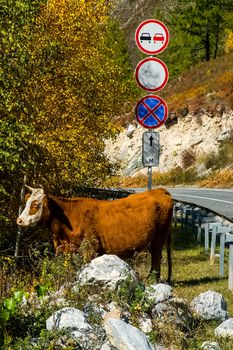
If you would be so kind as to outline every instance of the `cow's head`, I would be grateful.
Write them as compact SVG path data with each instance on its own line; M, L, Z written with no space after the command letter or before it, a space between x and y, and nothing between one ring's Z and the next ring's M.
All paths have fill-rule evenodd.
M28 186L24 186L31 192L25 196L26 200L26 205L23 211L17 219L17 225L25 227L34 226L38 224L41 221L43 212L43 202L45 195L43 188L41 188L35 189Z

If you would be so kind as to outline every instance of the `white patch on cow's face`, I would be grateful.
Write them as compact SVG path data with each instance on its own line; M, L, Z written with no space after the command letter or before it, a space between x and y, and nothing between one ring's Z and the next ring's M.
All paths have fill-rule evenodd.
M43 207L43 199L45 195L44 190L40 188L41 189L33 189L31 195L28 200L27 199L26 205L23 211L20 215L17 220L17 224L24 227L33 226L34 226L38 223L39 223L42 217Z

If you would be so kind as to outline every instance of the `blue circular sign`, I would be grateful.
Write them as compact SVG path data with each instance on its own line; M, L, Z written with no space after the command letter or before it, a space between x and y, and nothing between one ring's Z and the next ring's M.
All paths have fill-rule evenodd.
M135 109L135 116L138 123L145 128L151 129L155 129L159 127L166 121L168 114L168 108L166 103L161 97L154 95L150 95L143 97L138 103Z

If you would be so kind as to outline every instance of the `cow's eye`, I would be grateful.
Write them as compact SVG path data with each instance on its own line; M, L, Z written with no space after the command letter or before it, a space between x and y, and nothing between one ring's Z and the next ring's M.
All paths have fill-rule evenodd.
M38 203L33 203L33 207L35 208L39 208L40 206L40 204Z

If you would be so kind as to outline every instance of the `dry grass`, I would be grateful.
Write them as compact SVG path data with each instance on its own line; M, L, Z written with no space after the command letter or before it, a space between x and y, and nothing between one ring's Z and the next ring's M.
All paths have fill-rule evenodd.
M233 74L232 67L233 53L232 53L210 61L202 63L192 68L185 73L178 79L171 81L165 89L164 96L168 102L170 111L178 112L182 108L188 107L190 112L196 113L197 107L204 109L215 109L217 103L221 103L229 108L233 108L233 88L232 90Z
M198 186L202 187L206 187L215 188L213 187L220 188L232 188L233 186L233 170L227 169L221 169L223 170L218 170L211 174L208 178L198 182Z

